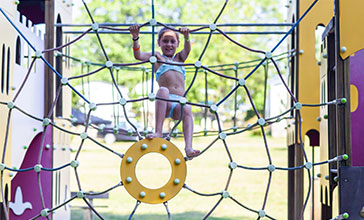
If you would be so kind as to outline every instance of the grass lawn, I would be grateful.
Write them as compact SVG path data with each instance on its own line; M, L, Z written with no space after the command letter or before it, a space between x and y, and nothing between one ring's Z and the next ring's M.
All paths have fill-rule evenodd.
M82 190L100 192L120 182L120 168L121 158L97 146L90 141L86 141L79 157L80 165L78 169ZM218 140L211 148L198 158L188 161L186 185L195 190L202 193L213 193L220 192L225 188L230 170L228 169L229 158L222 141ZM233 175L228 190L231 196L247 207L256 210L262 209L263 202L268 180L269 173L267 170L261 171L246 170L238 168L233 171ZM234 161L241 165L259 167L268 166L268 159L262 136L251 136L246 133L227 137L226 142ZM167 202L173 219L202 219L205 214L209 212L220 198L220 196L205 197L197 195L183 188L177 196ZM124 187L119 187L109 192L109 199L97 199L93 201L98 212L106 219L127 219L135 205L136 200L128 194ZM267 214L277 219L287 219L287 171L274 171L265 209ZM257 214L243 208L229 199L224 199L208 219L221 220L236 219L257 219ZM287 167L287 155L286 140L282 138L276 139L268 138L268 145L274 166ZM145 170L139 172L143 183L153 182L158 184L159 177L169 178L168 169L151 161L143 161ZM133 219L168 219L165 208L162 204L152 205L142 203L138 208ZM194 146L198 149L204 149L215 137L194 138ZM124 153L133 143L123 142L117 142L110 147L118 152ZM72 219L83 219L83 209L72 208ZM75 175L72 170L71 177L71 191L78 191ZM184 145L183 139L172 139L171 141L182 150ZM77 199L71 202L72 206L84 206L83 201ZM74 148L79 145L79 141L76 137L72 144ZM107 208L97 208L97 206L107 206Z

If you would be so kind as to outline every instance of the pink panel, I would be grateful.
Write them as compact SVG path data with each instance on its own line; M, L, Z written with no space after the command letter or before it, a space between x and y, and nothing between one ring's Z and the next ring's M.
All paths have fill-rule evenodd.
M15 215L11 209L9 212L11 220L20 220L29 219L39 214L43 208L42 207L41 199L38 184L37 177L37 173L33 170L25 172L20 172L12 179L11 184L11 202L14 202L15 194L17 187L21 187L23 195L23 202L30 202L32 205L32 209L26 209L21 216ZM28 149L23 162L20 169L32 167L37 164L41 145L42 137L43 133L39 133L32 141ZM40 176L43 194L46 208L51 208L52 190L52 172L48 171L41 171ZM52 147L47 150L44 148L42 155L41 162L42 166L46 168L52 168ZM45 139L45 145L48 144L52 146L52 130L49 125L46 130ZM41 217L40 219L45 219L47 218Z
M356 86L358 90L358 107L355 112L351 112L351 123L352 145L352 166L364 166L364 147L362 138L364 131L363 127L364 111L364 49L355 53L355 56L350 57L350 83Z

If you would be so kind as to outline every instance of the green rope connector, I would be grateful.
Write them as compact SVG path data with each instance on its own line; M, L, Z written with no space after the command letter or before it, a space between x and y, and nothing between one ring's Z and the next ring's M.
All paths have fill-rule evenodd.
M112 68L113 66L113 62L109 60L109 61L106 62L105 65L107 68Z
M156 99L156 95L154 93L150 93L148 96L148 98L150 101L154 101Z
M103 129L107 126L104 124L100 124L98 128L99 131L102 132L105 130Z
M271 164L267 166L268 171L273 172L275 171L276 167L272 164Z
M205 128L203 132L205 137L206 135L207 137L208 132L207 128L206 130Z
M185 105L187 103L187 99L185 97L181 97L179 101L179 102L181 105Z
M217 28L216 24L213 23L209 25L209 27L211 31L215 31Z
M267 59L271 59L273 57L272 53L268 51L268 52L265 53L265 58Z
M265 119L261 118L259 118L257 122L258 122L259 125L264 126L266 122Z
M42 168L43 168L41 164L38 164L34 166L34 171L38 173L41 172Z
M64 77L61 79L61 84L63 85L67 85L68 83L68 78Z
M150 20L149 23L151 26L156 26L157 24L156 18L155 20L154 18Z
M312 163L310 162L306 162L304 166L305 166L306 169L311 169L312 167Z
M332 179L336 182L340 181L339 180L339 177L337 176L336 176Z
M343 213L342 215L344 219L348 219L349 218L349 214L347 213Z
M226 190L222 191L222 194L221 194L224 199L225 197L225 199L229 197L230 196L228 191L224 191Z
M232 169L232 170L237 168L237 163L235 162L230 162L228 165L229 168Z
M328 115L326 113L324 116L324 119L328 119Z
M342 104L346 104L347 103L347 99L345 98L341 98L340 101Z
M5 170L6 166L5 164L1 163L0 164L0 171L1 171Z
M200 62L199 60L195 62L194 65L196 68L200 68L202 65L201 60Z
M210 112L213 113L217 112L218 110L218 106L214 105L211 105L210 108Z
M49 209L46 208L42 210L40 214L41 214L42 217L47 217L49 214Z
M44 118L43 121L42 125L45 127L49 125L51 121L49 118Z
M125 98L121 98L119 101L119 102L122 106L126 105L127 101Z
M84 192L83 191L79 191L78 193L77 191L77 198L84 198L85 196Z
M70 167L77 168L78 167L80 163L78 162L80 161L74 160L72 161L71 161L70 165L72 166Z
M155 56L151 56L149 59L149 61L152 65L153 64L157 63L157 58Z
M89 105L89 109L93 111L94 111L98 108L97 107L96 103L90 103Z
M218 135L221 140L225 140L227 136L227 134L223 132L220 132L222 133L218 133L220 134Z
M264 210L259 210L258 213L259 217L263 218L264 216L265 218L266 214Z
M40 51L35 51L35 57L37 58L41 58L42 56L42 52Z
M93 23L91 26L92 30L96 32L97 32L99 28L99 24L97 23Z
M342 156L343 160L348 160L349 158L350 157L346 154L345 154L343 155Z
M87 138L88 136L89 135L85 132L84 132L80 134L81 139L83 140Z
M297 102L297 104L296 102L294 106L296 110L298 110L302 109L302 104L299 102Z

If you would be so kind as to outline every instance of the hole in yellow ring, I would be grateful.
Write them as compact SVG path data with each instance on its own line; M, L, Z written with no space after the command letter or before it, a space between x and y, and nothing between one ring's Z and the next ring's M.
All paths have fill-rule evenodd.
M168 182L171 177L172 171L171 165L168 159L164 155L159 153L152 152L144 155L139 159L136 165L135 169L135 173L136 177L140 183L142 185L147 188L152 189L157 189L163 187Z

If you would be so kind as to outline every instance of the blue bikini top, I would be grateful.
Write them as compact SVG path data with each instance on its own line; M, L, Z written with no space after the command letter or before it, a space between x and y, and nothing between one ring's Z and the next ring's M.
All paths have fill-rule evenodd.
M181 73L186 79L186 71L184 67L182 66L166 64L162 64L158 69L156 72L156 80L158 81L161 76L166 72L170 70L172 70ZM176 63L177 62L173 62L175 55L170 59L164 55L162 56L165 57L167 61L172 63Z

